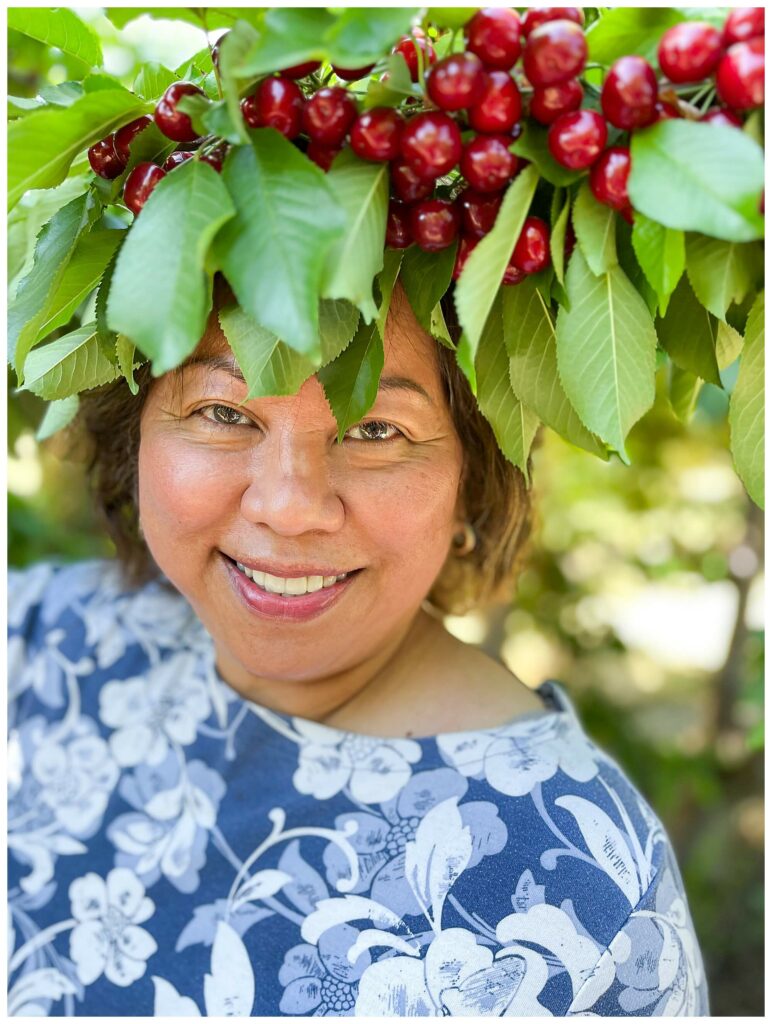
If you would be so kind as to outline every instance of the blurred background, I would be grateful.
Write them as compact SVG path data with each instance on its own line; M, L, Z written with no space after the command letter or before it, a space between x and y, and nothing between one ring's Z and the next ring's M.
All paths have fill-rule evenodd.
M764 637L763 514L751 503L733 469L728 449L727 393L704 384L688 426L675 417L667 399L667 367L659 369L656 406L635 427L627 443L633 466L597 461L546 430L534 454L533 493L536 521L528 562L511 604L489 613L446 618L448 630L500 658L531 687L550 677L564 682L590 735L627 771L663 821L676 849L707 970L713 1016L763 1016L763 727ZM34 437L46 405L29 392L14 394L15 376L9 369L8 429L9 565L22 566L50 557L67 561L114 554L111 544L99 531L89 509L83 467L62 460L57 437L38 445ZM99 31L108 71L130 87L139 61L155 60L175 69L205 45L204 33L196 26L140 17L119 32L97 8L72 8ZM10 30L7 91L14 96L32 97L83 73L77 61ZM26 196L9 218L8 279L11 290L28 265L37 230L53 212L34 191ZM732 389L737 364L721 372L725 388Z

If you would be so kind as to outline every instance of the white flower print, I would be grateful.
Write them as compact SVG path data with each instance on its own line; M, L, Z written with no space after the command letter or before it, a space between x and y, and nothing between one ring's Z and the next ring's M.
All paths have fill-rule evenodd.
M73 835L83 837L90 835L100 823L109 798L119 777L119 769L112 757L107 743L98 735L78 736L66 745L50 741L40 746L34 755L31 764L32 774L40 785L39 799L49 807L57 823Z
M42 562L22 570L16 569L9 569L8 576L8 624L10 628L16 629L20 628L30 607L39 604L48 589L49 583L55 571L53 563Z
M106 683L100 692L100 717L105 724L116 729L108 741L114 756L120 766L135 766L142 763L158 766L166 757L170 742L185 745L191 745L196 737L198 724L209 718L210 704L205 682L194 675L197 660L188 652L181 652L164 661L141 676Z
M92 871L72 882L69 889L73 917L78 921L70 934L70 955L77 968L78 977L83 984L90 985L102 975L115 985L126 987L144 975L148 958L156 952L157 944L149 932L139 926L153 915L156 905L145 894L145 888L133 872L125 868L113 868L104 879Z

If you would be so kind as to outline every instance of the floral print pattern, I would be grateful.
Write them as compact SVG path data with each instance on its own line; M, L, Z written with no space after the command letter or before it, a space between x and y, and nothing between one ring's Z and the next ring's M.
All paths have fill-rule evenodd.
M212 641L186 601L166 581L124 590L115 562L94 560L71 565L44 563L9 575L9 1014L45 1016L693 1016L710 1014L704 967L672 845L656 815L617 764L587 737L561 684L548 680L538 688L546 710L491 729L451 733L418 740L360 735L273 711L241 698L217 676Z

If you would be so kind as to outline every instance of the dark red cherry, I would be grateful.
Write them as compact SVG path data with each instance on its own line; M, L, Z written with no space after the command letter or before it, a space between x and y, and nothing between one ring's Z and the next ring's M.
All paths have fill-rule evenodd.
M528 216L525 221L511 258L510 265L525 274L532 274L543 270L550 262L550 241L549 228L545 221L538 217Z
M124 186L123 197L124 203L134 214L138 215L156 186L166 175L165 171L153 163L145 162L137 165L128 176Z
M186 161L194 156L194 151L175 151L169 155L162 166L162 169L166 172L172 171Z
M386 230L386 243L388 247L400 249L406 248L412 244L413 238L411 223L411 211L408 205L392 198L389 203Z
M442 110L455 111L474 105L482 96L485 84L484 64L474 53L463 52L449 55L431 68L426 78L428 96L434 104Z
M700 118L700 121L719 124L731 127L743 127L743 120L733 111L725 107L717 107L709 110Z
M509 150L512 139L503 135L476 136L464 148L460 163L461 172L473 189L483 193L498 192L510 182L518 170L518 157Z
M598 201L614 209L621 211L629 205L627 186L631 163L629 148L618 146L607 148L590 170L589 181L590 189Z
M363 159L371 161L388 161L398 157L400 150L400 141L405 122L399 113L392 108L382 107L372 109L363 113L356 118L350 130L350 144L355 153Z
M303 108L302 119L303 128L311 139L328 146L340 145L343 141L358 113L356 103L348 91L341 87L324 87L316 92Z
M719 61L723 48L719 30L706 22L690 22L686 21L673 26L665 32L659 44L658 53L659 67L672 83L691 83L698 82L712 74Z
M295 81L282 76L266 78L261 82L253 96L245 98L252 103L244 102L242 108L245 119L251 127L273 127L288 139L293 139L300 133L304 101L303 94Z
M214 168L219 173L221 172L226 155L229 147L225 144L221 143L202 155L200 159Z
M458 234L460 218L456 205L448 200L440 199L430 199L415 204L411 209L411 228L415 242L425 251L432 252L441 250L452 244Z
M337 77L345 81L358 81L370 72L375 65L370 64L362 67L347 69L333 65L333 70Z
M425 112L414 117L408 122L403 130L400 147L402 157L418 177L433 180L448 173L459 161L462 151L462 143L461 134L457 124L447 114L440 112Z
M764 37L756 37L744 42L733 44L721 59L718 66L716 77L716 85L718 96L726 105L737 110L745 110L760 106L764 103Z
M407 203L411 203L430 197L435 187L435 178L423 178L416 174L405 160L401 158L393 162L390 169L391 181L393 190L398 198Z
M283 69L281 69L281 73L284 77L296 80L304 78L316 71L321 67L321 61L309 61Z
M460 205L464 230L468 236L479 238L490 232L494 226L503 198L503 192L493 193L479 193L468 187L462 191L458 199Z
M530 114L539 122L546 125L552 124L561 114L577 110L580 106L584 95L581 83L576 79L569 79L568 81L553 85L534 88L530 106Z
M656 118L656 104L658 97L656 76L652 68L644 58L634 55L628 55L620 58L613 63L602 87L601 104L606 119L616 127L628 131L643 127L653 123Z
M418 81L418 54L416 48L420 49L423 55L424 72L436 62L436 53L430 42L425 36L422 30L414 29L412 35L405 35L401 37L392 49L392 53L400 53L406 61L413 83Z
M521 22L517 12L509 8L481 8L465 25L465 35L467 42L467 49L478 56L489 69L508 70L513 67L521 53Z
M585 64L588 50L583 30L573 21L564 19L546 22L533 30L528 37L524 48L523 69L530 83L534 86L547 86L561 83L578 76Z
M177 105L184 96L194 95L205 96L204 92L192 83L176 82L168 87L155 109L154 118L156 125L165 136L179 142L189 142L197 140L199 136L193 126L189 116L177 110Z
M461 275L465 266L469 256L479 242L479 238L467 235L462 235L460 240L452 273L452 279L457 280Z
M664 100L657 100L655 107L655 121L661 121L671 119L681 118L682 116L680 111L676 106L669 102Z
M584 14L582 8L570 7L544 7L542 8L530 8L525 13L522 26L523 35L527 38L534 29L549 21L568 19L581 26L584 22Z
M335 158L341 151L343 145L331 146L327 146L312 140L308 144L306 155L324 171L327 172L330 168Z
M745 41L765 34L765 17L763 8L736 8L729 12L724 25L722 42L726 48L736 43Z
M115 132L114 143L116 152L124 164L128 162L130 155L130 146L133 139L151 123L153 119L149 116L145 115L130 122Z
M506 268L502 280L502 285L512 285L520 283L526 276L524 272L513 265L510 257L510 262Z
M582 170L591 166L601 153L606 144L608 132L605 120L598 112L587 110L579 110L559 116L549 129L548 136L548 145L551 153L559 164L573 170Z
M468 109L468 118L470 126L476 131L485 133L510 132L520 117L522 108L521 97L515 81L507 71L494 70L486 73L483 93L478 101Z
M119 176L124 170L126 165L116 151L114 144L114 134L110 134L89 148L87 153L89 162L92 169L100 177L111 180Z

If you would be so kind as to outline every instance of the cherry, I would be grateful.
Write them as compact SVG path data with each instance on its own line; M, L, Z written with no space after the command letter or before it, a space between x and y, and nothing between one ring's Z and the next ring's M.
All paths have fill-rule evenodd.
M521 24L519 15L511 8L481 8L465 25L465 35L467 42L467 49L478 56L489 69L508 70L513 67L521 53Z
M652 68L644 58L634 55L629 55L620 58L613 63L603 85L601 95L601 106L608 121L616 127L628 131L651 124L656 118L656 104L658 97L656 76Z
M401 135L404 127L404 120L398 112L392 108L382 107L371 109L358 116L351 127L350 144L355 153L363 159L371 161L385 161L394 159L399 155Z
M587 57L587 45L583 31L575 22L566 19L545 22L534 29L529 35L525 45L523 60L523 69L528 80L533 86L547 86L561 83L576 77L584 67Z
M460 218L456 205L448 200L440 199L431 199L415 204L411 209L411 226L415 242L425 251L432 252L441 250L452 244L458 234Z
M509 150L512 139L503 135L478 136L465 146L460 163L461 172L473 189L485 193L499 191L512 180L518 169L518 157Z
M321 66L321 61L310 61L295 65L281 70L282 75L287 78L294 79L301 79L318 70Z
M589 177L590 190L598 201L616 210L623 210L630 205L627 190L627 185L631 164L629 147L615 146L606 149L591 169Z
M480 98L468 111L469 125L478 132L507 132L511 130L520 117L522 108L520 93L514 80L507 71L495 70L486 73L483 93Z
M462 235L460 240L452 273L452 280L458 280L465 266L469 256L479 242L479 238L466 235Z
M479 193L470 188L462 190L459 199L464 229L468 236L479 238L490 232L494 226L503 198L503 193Z
M327 172L330 168L335 158L342 149L342 145L332 146L323 145L311 139L306 151L306 155L324 171Z
M425 69L436 62L436 53L433 47L422 31L416 28L411 35L405 35L401 37L392 49L393 54L401 54L406 62L413 82L418 82L418 54L416 48L420 49L423 55L423 64Z
M414 117L407 123L402 135L400 147L402 157L417 176L424 179L434 179L448 173L459 161L462 151L461 133L456 123L447 114L440 112L425 112Z
M391 164L391 182L395 193L402 201L410 203L427 198L432 194L435 184L434 178L423 178L417 175L404 159L398 159Z
M699 119L704 122L715 123L732 127L743 127L742 119L733 111L725 107L717 107L709 110Z
M362 67L347 69L332 65L333 70L337 77L345 81L358 81L370 72L375 65L371 64Z
M570 7L546 7L528 9L524 17L522 27L523 35L527 38L534 29L547 22L555 20L570 20L581 26L584 22L584 14L582 8Z
M282 76L266 78L262 81L255 94L254 114L257 121L257 126L273 127L288 139L293 139L298 135L301 129L302 114L305 102L303 94L295 81Z
M698 82L707 77L714 71L722 53L721 35L718 29L705 22L683 22L672 27L665 32L659 44L658 53L659 67L672 83L689 83Z
M115 132L114 141L115 150L121 160L126 164L130 157L130 145L134 138L150 124L151 124L153 119L149 116L145 115L130 122Z
M544 87L538 87L534 88L530 106L530 114L539 122L546 125L552 124L561 114L571 112L579 108L584 95L582 86L577 79L569 79L568 81Z
M226 144L222 143L215 147L208 152L203 154L200 159L211 166L219 173L221 172L225 158L229 148Z
M548 146L555 160L563 166L573 170L582 170L588 168L599 156L606 144L608 132L605 121L601 115L594 111L580 110L562 115L551 125L548 134Z
M681 118L681 113L678 107L668 101L662 100L657 100L655 107L655 121L660 121L677 118Z
M162 166L162 168L165 172L169 172L194 156L194 151L175 151L169 155Z
M123 196L124 204L137 216L144 206L153 190L162 179L166 176L166 172L156 165L148 161L137 165L128 176L124 186Z
M179 142L189 142L197 140L199 136L193 126L189 116L177 110L177 104L184 96L191 95L205 96L204 92L192 83L176 82L168 87L155 109L154 118L156 125L165 136Z
M114 144L114 134L110 134L89 148L87 153L89 162L92 169L100 177L111 180L119 176L125 168L125 163L117 153Z
M756 37L747 41L733 44L719 62L716 77L716 85L718 96L726 105L737 110L744 110L763 105L764 99L764 37Z
M475 54L464 52L449 55L431 68L426 78L427 90L430 99L440 109L453 111L474 105L482 96L485 86L484 64Z
M341 87L326 87L317 91L303 108L302 117L303 128L312 140L328 146L334 146L342 143L358 113L355 101L346 89Z
M745 41L758 36L765 36L765 17L763 8L736 8L729 12L724 25L722 42L726 48L736 43Z
M413 235L411 227L411 211L408 205L398 200L391 199L389 203L386 230L386 243L388 247L400 249L409 247L413 241Z
M538 273L550 263L549 228L546 222L540 218L533 216L528 216L525 221L519 237L512 254L509 266L526 274Z

